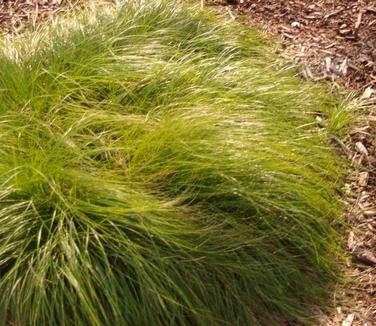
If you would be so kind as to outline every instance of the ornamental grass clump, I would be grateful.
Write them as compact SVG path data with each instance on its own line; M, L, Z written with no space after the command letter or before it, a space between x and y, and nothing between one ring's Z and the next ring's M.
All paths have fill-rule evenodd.
M335 278L336 232L332 229L340 213L336 195L343 166L329 146L329 135L346 122L346 114L342 105L324 92L325 88L307 83L293 76L293 71L275 62L275 55L259 34L236 25L220 22L205 12L170 1L131 1L120 4L89 9L71 19L61 19L51 27L3 42L0 62L0 324L31 325L278 325L283 321L309 322L310 308L326 299L331 282ZM317 126L317 115L326 126Z

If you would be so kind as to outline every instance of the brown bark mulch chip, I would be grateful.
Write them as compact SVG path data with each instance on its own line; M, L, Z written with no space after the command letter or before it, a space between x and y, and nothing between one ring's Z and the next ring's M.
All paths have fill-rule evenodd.
M355 126L344 141L349 150L347 156L352 165L346 185L348 192L346 200L347 208L345 217L350 225L350 229L347 233L347 248L351 257L348 262L348 267L345 273L351 283L343 287L336 293L337 301L337 306L340 310L341 314L337 311L334 319L329 319L325 325L331 326L337 325L332 321L337 319L343 323L342 317L353 315L351 326L371 326L376 325L376 141L376 115L374 110L366 119Z
M54 15L70 4L74 1L60 0L0 0L0 30L3 32L18 32L24 29L28 25L35 27L37 22L45 18L50 15Z
M307 77L314 78L326 78L342 80L346 85L357 89L361 88L365 90L368 87L376 92L376 0L320 0L316 1L300 0L244 0L238 2L237 9L240 13L250 16L254 20L264 25L268 32L278 35L287 41L288 52L298 60L304 63L308 62L310 67L314 67L314 71L306 71Z

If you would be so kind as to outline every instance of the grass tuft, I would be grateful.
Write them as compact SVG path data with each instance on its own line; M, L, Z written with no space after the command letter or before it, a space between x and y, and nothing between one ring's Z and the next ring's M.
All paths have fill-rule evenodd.
M326 300L330 283L335 279L336 233L332 227L341 212L336 198L344 166L329 147L329 135L343 127L348 118L347 108L325 92L325 87L306 83L295 77L293 71L274 62L275 55L260 35L236 25L219 22L208 13L170 1L130 1L122 4L88 9L74 18L60 20L52 27L3 42L0 58L0 250L0 324L34 325L280 325L282 320L310 323L309 308ZM316 116L321 117L328 127L317 126Z

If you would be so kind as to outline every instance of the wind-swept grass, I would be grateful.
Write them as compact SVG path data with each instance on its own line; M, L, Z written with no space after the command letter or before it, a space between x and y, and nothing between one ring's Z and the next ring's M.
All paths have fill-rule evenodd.
M324 300L335 274L336 234L332 227L340 212L336 193L342 165L328 145L328 135L345 122L344 108L321 87L302 82L288 69L274 63L275 57L260 35L240 27L219 22L208 14L171 1L130 1L116 7L89 10L80 16L62 22L51 28L4 43L0 59L0 325L11 322L17 325L215 325L280 324L281 320L309 322L307 315L311 306ZM328 128L318 127L315 118L321 115Z

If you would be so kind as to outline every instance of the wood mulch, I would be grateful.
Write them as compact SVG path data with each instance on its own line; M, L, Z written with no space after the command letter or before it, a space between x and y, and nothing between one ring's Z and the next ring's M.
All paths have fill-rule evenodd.
M342 150L341 154L352 163L345 186L347 194L345 200L346 210L345 217L350 226L345 235L347 239L348 261L344 272L349 280L348 284L339 286L333 297L335 310L330 316L323 315L320 324L327 326L376 326L376 0L230 0L207 0L216 12L265 32L279 37L282 45L281 55L291 61L302 65L301 76L310 80L329 80L335 86L347 93L356 94L354 101L362 108L363 113L355 113L352 129L344 139L334 139L333 144Z
M279 36L288 41L285 45L290 55L314 68L308 75L312 75L317 78L327 78L344 81L345 85L354 88L365 88L370 87L376 91L376 0L321 0L317 1L297 0L244 0L239 2L237 9L240 13L249 16L254 20L264 25L268 32Z
M20 32L27 26L36 27L37 22L49 16L54 15L74 5L75 1L65 0L0 0L0 30L3 32Z

